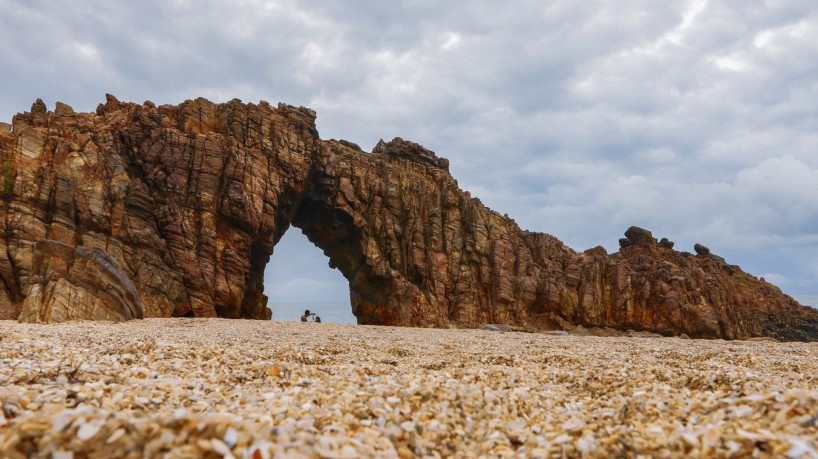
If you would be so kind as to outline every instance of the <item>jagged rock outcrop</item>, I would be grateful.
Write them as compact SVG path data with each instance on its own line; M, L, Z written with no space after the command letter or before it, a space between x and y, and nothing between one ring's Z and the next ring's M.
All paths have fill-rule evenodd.
M674 247L675 243L667 238L665 237L660 240L659 243L661 245L664 247L671 249Z
M694 251L699 255L705 256L710 254L710 249L702 244L698 243L694 244Z
M651 232L648 230L635 226L630 226L625 232L625 237L633 244L638 244L655 243L656 241Z
M400 139L380 143L368 154L349 141L319 140L313 111L281 104L212 103L203 99L189 100L177 106L123 103L110 96L94 113L78 113L61 103L53 113L39 100L29 112L14 116L12 129L0 129L3 195L0 210L0 318L41 318L43 292L84 291L97 299L112 291L50 267L44 270L38 250L43 241L103 252L119 274L132 285L135 296L123 295L125 283L113 289L122 301L100 300L104 310L139 315L134 305L140 303L146 317L189 316L269 319L263 288L263 272L277 242L292 225L300 229L349 280L352 309L360 323L436 327L477 327L493 323L533 329L555 329L575 325L641 330L692 337L818 339L818 314L714 255L677 253L642 228L629 228L620 251L610 256L601 246L579 254L550 235L522 230L511 220L491 210L460 189L448 171L448 162L420 145ZM89 311L61 316L97 318L99 313Z

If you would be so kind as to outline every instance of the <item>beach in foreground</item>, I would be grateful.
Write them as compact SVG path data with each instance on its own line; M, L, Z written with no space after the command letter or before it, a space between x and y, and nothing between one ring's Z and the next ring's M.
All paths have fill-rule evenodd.
M674 338L603 338L470 330L416 329L324 324L208 319L149 319L118 324L85 322L40 326L0 320L0 449L3 457L250 457L411 457L415 456L630 457L818 457L818 344L689 340Z

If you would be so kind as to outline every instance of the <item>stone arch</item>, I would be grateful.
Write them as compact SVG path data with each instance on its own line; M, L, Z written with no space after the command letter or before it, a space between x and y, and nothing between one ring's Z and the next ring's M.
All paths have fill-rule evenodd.
M386 295L392 282L387 276L376 271L363 248L367 246L366 233L361 227L355 224L355 218L344 208L329 208L323 205L321 201L308 196L301 201L291 225L301 230L310 241L327 255L330 267L338 269L349 283L351 310L361 324L398 325L397 315L385 313L389 303Z
M116 312L123 317L148 317L190 316L267 319L262 275L278 240L291 225L299 227L348 279L353 312L362 324L477 327L487 323L502 323L529 329L568 328L575 325L653 330L666 335L735 338L768 335L784 339L817 339L818 311L801 306L772 285L757 279L706 250L694 255L660 244L644 230L611 255L601 248L578 253L550 235L522 230L512 219L489 209L461 188L448 172L448 162L419 145L397 138L365 152L350 142L319 139L313 110L281 104L212 103L204 99L189 100L177 106L124 103L109 95L94 113L77 113L62 103L51 113L41 100L14 118L12 129L0 129L0 157L4 194L0 206L0 318L41 317L25 309L35 302L45 312L55 297L93 296L94 310L78 310L76 318L109 317L93 311ZM89 269L75 274L44 250L49 247L88 248L77 252L96 256L99 275L88 277Z
M298 320L304 309L309 309L321 317L324 322L343 323L358 323L351 309L349 282L340 270L332 266L326 253L318 247L296 226L290 224L289 228L275 246L273 256L264 268L264 291L268 298L267 306L272 312L272 319L278 321Z
M317 151L311 172L290 223L301 230L311 242L324 251L332 267L338 268L349 283L351 310L361 324L416 326L444 326L448 324L446 298L434 298L435 292L429 292L434 276L425 252L412 253L408 228L413 227L422 233L427 225L426 212L415 212L409 209L408 195L399 187L411 183L412 174L426 171L427 165L384 153L376 148L372 153L364 153L356 145L342 141L322 142ZM431 200L436 195L433 184L427 191ZM450 177L446 171L441 169L440 176Z

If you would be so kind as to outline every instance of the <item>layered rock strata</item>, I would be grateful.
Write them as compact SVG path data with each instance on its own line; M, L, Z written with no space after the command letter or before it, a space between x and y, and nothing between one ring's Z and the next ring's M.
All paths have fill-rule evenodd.
M648 230L629 228L619 253L609 255L601 247L578 253L550 235L522 230L511 220L491 210L459 188L447 169L449 162L417 144L399 139L379 143L369 154L350 142L319 139L313 110L280 104L212 103L204 99L190 100L177 106L123 103L111 96L93 113L77 113L62 103L51 113L40 100L0 131L3 197L0 207L0 317L34 321L53 321L71 318L117 318L187 316L269 319L262 276L276 243L292 225L301 230L349 280L352 307L359 323L435 327L478 327L489 322L533 329L567 328L576 325L652 331L668 335L684 333L692 337L818 339L818 311L801 306L773 286L741 271L708 251L696 255L674 251L670 242L657 243ZM97 271L109 277L89 275L54 268L53 256L42 254L44 246L94 251ZM64 307L56 317L43 315L48 301L46 291L66 299L82 291L95 308Z
M88 318L118 321L144 318L144 311L139 296L130 280L121 272L119 264L115 259L99 248L73 247L57 241L42 239L35 244L33 254L31 284L22 306L22 311L19 320L25 322L46 323Z

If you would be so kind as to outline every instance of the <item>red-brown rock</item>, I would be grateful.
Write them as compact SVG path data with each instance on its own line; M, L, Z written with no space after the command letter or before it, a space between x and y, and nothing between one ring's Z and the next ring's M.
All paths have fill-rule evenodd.
M111 96L93 113L76 113L64 103L51 113L40 100L29 112L15 116L12 129L0 129L0 156L4 194L0 209L0 319L40 317L41 300L29 300L50 288L57 292L79 286L106 306L102 310L138 317L132 302L103 300L103 285L91 287L67 273L56 276L36 262L40 240L56 241L70 247L100 250L131 285L146 317L191 316L269 319L262 283L264 270L277 242L291 225L300 228L349 280L352 309L360 323L410 326L463 327L502 324L530 329L566 328L575 325L651 331L665 334L736 339L757 336L813 340L818 338L818 311L801 306L773 286L752 277L714 255L700 256L677 252L656 242L648 230L630 228L625 249L609 256L601 247L578 253L547 234L527 232L460 189L448 171L448 161L419 145L400 139L380 143L368 154L350 142L318 139L313 110L280 104L212 103L204 99L189 100L177 106L123 103ZM77 309L67 317L100 318L100 314Z
M100 248L74 247L56 241L43 239L35 244L33 256L31 284L22 307L22 313L18 319L22 322L42 323L63 322L68 320L92 318L118 321L144 317L144 312L139 295L130 280L121 272L118 262Z

